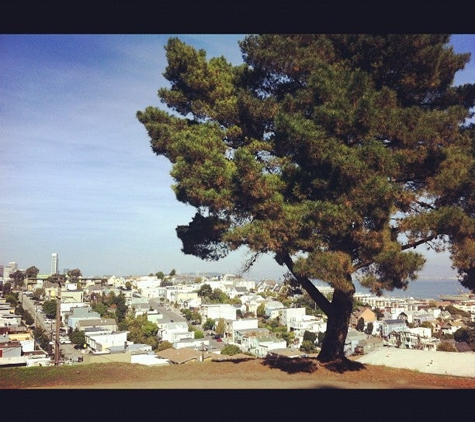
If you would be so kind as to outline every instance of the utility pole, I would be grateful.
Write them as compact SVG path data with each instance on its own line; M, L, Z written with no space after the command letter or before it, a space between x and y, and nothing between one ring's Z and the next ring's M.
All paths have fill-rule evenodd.
M58 284L58 289L56 297L56 315L55 340L54 344L55 346L55 353L54 364L55 366L59 365L60 349L60 342L59 335L61 319L61 316L60 312L61 308L61 291L62 283L64 279L62 275L54 274L51 281Z
M57 304L56 315L55 338L55 363L54 361L55 366L59 365L60 351L60 341L59 336L61 320L61 282L58 282Z

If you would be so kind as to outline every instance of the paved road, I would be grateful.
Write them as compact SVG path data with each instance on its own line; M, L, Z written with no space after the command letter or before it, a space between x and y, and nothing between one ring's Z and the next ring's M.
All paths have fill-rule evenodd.
M24 309L28 311L33 318L35 322L34 323L35 327L40 327L44 329L49 332L51 328L50 324L46 323L46 319L42 313L38 312L39 309L41 309L41 305L35 305L33 300L27 296L23 294L20 295L22 301L22 305Z
M168 320L169 321L173 320L175 322L182 322L187 320L181 315L180 311L172 307L162 304L159 299L149 299L149 303L152 308L156 310L164 316L164 320Z

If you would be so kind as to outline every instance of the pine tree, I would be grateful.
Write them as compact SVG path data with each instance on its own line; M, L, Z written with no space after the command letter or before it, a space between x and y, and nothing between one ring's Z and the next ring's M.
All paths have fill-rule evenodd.
M166 47L168 65L164 74L171 87L159 89L159 97L171 112L149 107L136 115L148 131L153 152L170 160L177 199L198 209L191 222L176 228L184 253L215 261L244 245L254 253L253 258L244 265L248 268L261 254L272 254L278 263L287 267L295 280L310 296L328 317L327 329L319 357L322 362L344 359L344 345L357 281L379 295L385 290L405 289L423 266L426 259L415 248L423 244L438 251L448 250L466 288L475 289L475 204L474 127L467 124L475 100L475 85L453 86L454 75L469 61L469 54L456 54L448 44L450 37L444 34L344 35L280 34L247 36L240 44L245 64L233 67L223 57L207 59L205 50L198 50L172 37ZM335 289L329 300L312 283L312 279L324 280Z

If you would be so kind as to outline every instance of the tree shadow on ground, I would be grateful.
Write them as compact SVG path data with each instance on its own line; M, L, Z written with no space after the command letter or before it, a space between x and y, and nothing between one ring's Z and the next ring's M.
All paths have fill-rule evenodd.
M359 362L350 360L345 358L337 361L326 363L320 364L328 370L333 372L342 373L350 371L359 371L367 368L365 365Z
M248 361L251 360L255 360L255 358L254 357L250 357L246 358L241 357L233 358L232 356L225 359L212 359L212 362L215 363L235 363L235 364Z
M314 359L308 358L299 358L277 357L267 357L262 360L262 364L271 368L275 369L279 369L290 374L299 373L299 372L312 373L317 370L319 366L318 362Z

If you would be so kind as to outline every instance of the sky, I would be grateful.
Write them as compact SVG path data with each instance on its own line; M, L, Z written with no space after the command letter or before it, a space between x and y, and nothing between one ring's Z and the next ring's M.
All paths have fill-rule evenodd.
M216 262L209 262L181 253L182 245L175 232L176 226L188 224L195 212L194 208L177 201L172 190L171 165L166 159L153 154L145 127L136 119L136 112L150 106L163 107L157 96L157 89L169 85L162 75L166 67L165 46L170 36L177 36L185 42L206 51L208 58L222 55L235 66L242 61L238 43L245 36L236 34L86 35L11 34L0 36L0 265L15 261L21 270L36 265L42 274L49 274L52 252L59 253L59 270L79 268L84 276L119 275L145 275L160 271L167 273L174 269L179 273L240 273L247 251L239 250ZM451 43L456 52L471 52L473 58L464 70L456 75L455 84L475 83L475 35L452 35ZM257 280L267 278L282 279L285 269L266 256L261 258L246 276ZM421 276L454 276L448 255L429 255L427 265Z

